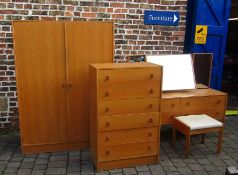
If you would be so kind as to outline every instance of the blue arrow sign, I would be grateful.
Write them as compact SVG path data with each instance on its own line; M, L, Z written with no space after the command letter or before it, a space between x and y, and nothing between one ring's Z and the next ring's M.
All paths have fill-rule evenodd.
M180 17L178 12L166 11L157 11L145 10L144 13L144 24L147 25L156 25L173 26L178 26Z

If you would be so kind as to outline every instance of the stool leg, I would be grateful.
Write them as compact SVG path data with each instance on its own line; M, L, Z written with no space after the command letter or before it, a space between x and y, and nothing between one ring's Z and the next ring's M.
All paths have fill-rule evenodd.
M176 131L175 127L173 127L172 132L172 146L175 147L176 137Z
M205 134L202 134L202 142L204 145L205 141Z
M190 149L190 133L186 133L186 137L185 150L185 157L188 158Z
M223 138L224 127L222 127L220 131L218 133L217 146L217 153L218 155L221 151L222 144Z

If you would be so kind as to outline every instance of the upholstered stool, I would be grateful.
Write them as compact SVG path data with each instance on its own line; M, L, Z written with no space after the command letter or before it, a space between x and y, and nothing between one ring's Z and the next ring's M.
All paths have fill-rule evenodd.
M222 143L224 126L222 122L216 120L204 114L200 115L195 115L179 116L174 118L173 125L172 143L173 147L175 145L176 137L176 130L182 133L186 136L185 151L185 157L188 158L190 147L190 136L192 135L203 134L203 143L205 138L204 138L206 133L214 132L218 132L217 149L217 151L218 155L221 151L221 145Z

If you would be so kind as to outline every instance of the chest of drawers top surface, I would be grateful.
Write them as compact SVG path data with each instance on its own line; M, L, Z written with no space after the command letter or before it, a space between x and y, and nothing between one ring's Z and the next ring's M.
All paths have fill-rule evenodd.
M91 66L98 69L107 70L119 69L136 68L147 68L156 67L154 68L159 67L163 67L152 63L144 62L142 63L105 63L95 64L91 64Z

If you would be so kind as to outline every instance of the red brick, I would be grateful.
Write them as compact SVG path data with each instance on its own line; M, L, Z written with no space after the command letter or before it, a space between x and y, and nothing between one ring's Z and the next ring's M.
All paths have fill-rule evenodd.
M6 44L0 44L0 48L6 48Z
M112 14L112 18L115 18L113 19L117 18L121 19L125 18L125 14Z
M139 4L136 4L126 3L126 8L137 8L135 9L139 8Z
M174 31L173 34L173 36L184 36L185 34L185 32L183 31Z
M65 16L72 16L74 15L70 12L65 12Z
M74 10L74 6L67 6L67 10L69 11L73 11Z
M28 2L28 0L12 0L12 2Z
M23 4L17 4L14 6L18 9L23 9Z
M160 0L148 0L148 3L151 4L160 4Z
M0 14L14 14L15 12L15 10L0 10Z
M114 12L113 11L113 8L107 8L107 12L110 13Z
M82 13L82 17L88 17L93 18L91 17L96 17L96 13Z
M125 4L123 3L112 3L111 2L110 7L117 8L121 8L125 7Z
M100 8L97 10L101 13L105 13L106 12L106 8Z
M24 4L24 9L32 9L32 4Z

